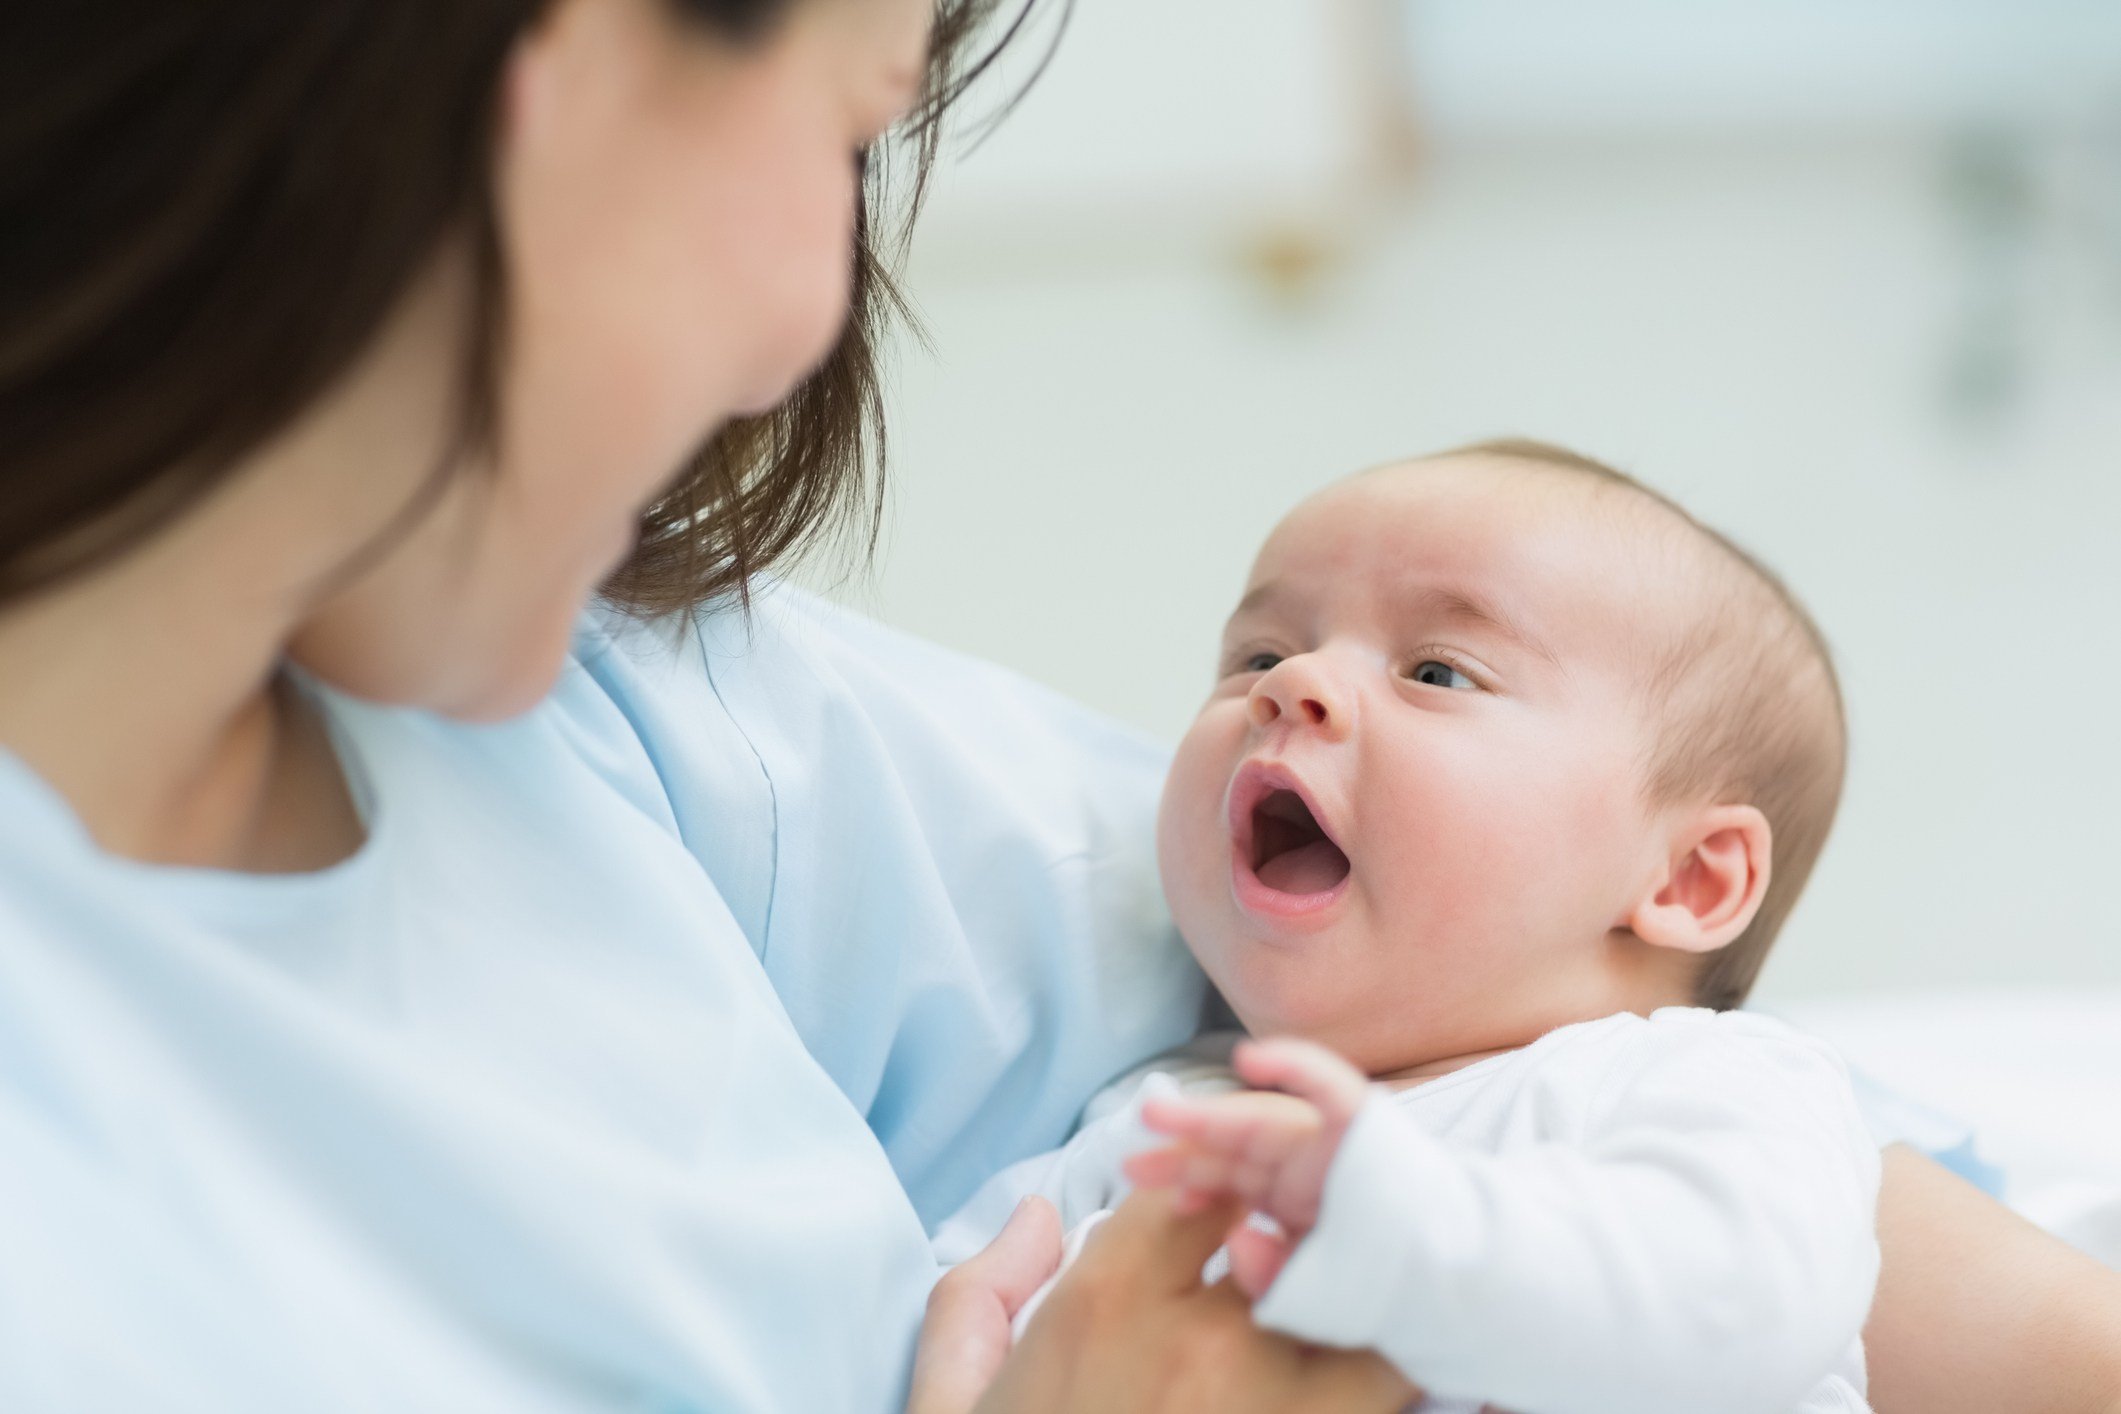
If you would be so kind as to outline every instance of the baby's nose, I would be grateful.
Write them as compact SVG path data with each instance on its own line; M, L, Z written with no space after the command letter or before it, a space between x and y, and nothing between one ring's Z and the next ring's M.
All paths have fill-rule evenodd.
M1256 725L1263 727L1270 725L1285 715L1291 716L1295 721L1315 726L1326 725L1335 715L1325 702L1316 697L1294 696L1286 705L1274 696L1264 693L1255 693L1251 705L1251 715Z
M1303 727L1318 730L1335 739L1347 733L1351 717L1350 704L1333 676L1307 656L1285 660L1264 675L1255 686L1248 705L1251 718L1257 728L1266 728L1280 722L1291 728Z

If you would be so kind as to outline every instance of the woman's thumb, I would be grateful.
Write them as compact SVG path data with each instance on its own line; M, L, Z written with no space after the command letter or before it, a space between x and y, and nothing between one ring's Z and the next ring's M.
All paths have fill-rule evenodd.
M1034 1195L1020 1203L1000 1233L984 1249L943 1276L931 1294L915 1362L909 1414L964 1414L977 1402L1012 1347L1011 1321L1027 1300L1058 1269L1061 1256L1060 1218L1051 1203Z
M1062 1238L1058 1213L1047 1199L1033 1195L1021 1201L1000 1233L982 1250L957 1270L977 1272L977 1279L994 1293L1011 1319L1038 1288L1056 1272L1061 1260Z

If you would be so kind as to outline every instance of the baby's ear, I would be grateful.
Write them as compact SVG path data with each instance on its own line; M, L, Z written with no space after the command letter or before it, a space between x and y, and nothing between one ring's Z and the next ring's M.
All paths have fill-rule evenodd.
M1751 805L1719 805L1686 818L1671 840L1671 851L1663 871L1651 883L1624 925L1651 945L1698 953L1714 952L1736 939L1752 921L1764 897L1771 873L1771 830L1763 813Z

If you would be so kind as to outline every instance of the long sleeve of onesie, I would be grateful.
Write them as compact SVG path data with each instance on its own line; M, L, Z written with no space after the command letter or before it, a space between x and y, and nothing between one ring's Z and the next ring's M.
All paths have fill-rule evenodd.
M1764 1018L1672 1009L1557 1051L1553 1064L1523 1066L1501 1128L1520 1131L1485 1150L1436 1137L1381 1091L1361 1109L1328 1175L1321 1217L1255 1310L1260 1323L1315 1342L1378 1349L1430 1393L1555 1414L1773 1414L1793 1408L1858 1337L1875 1284L1878 1156L1857 1114L1843 1065L1827 1047Z

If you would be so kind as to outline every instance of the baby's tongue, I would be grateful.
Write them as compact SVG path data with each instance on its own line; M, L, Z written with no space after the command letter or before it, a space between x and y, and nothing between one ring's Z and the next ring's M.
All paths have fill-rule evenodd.
M1256 872L1261 882L1278 891L1294 894L1307 894L1323 892L1336 886L1348 874L1349 864L1344 852L1328 840L1319 839L1277 855L1263 863Z

